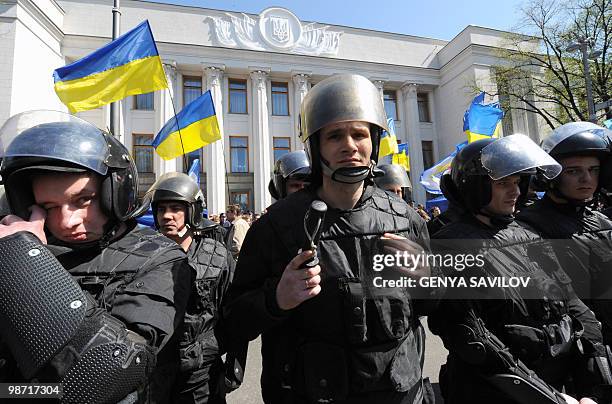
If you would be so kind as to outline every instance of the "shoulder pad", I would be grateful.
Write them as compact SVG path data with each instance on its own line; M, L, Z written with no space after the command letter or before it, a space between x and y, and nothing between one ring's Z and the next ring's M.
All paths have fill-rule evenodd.
M154 258L163 256L163 261L172 261L185 259L186 255L182 249L176 242L149 228L143 227L136 227L118 240L111 243L106 250L109 251L101 256L101 264L110 268L121 268L121 272L136 272L145 266L146 262L157 262L161 260Z
M397 215L407 217L410 206L403 200L396 195L385 191L379 188L375 187L372 196L372 200L374 205L380 210L388 212L390 210Z

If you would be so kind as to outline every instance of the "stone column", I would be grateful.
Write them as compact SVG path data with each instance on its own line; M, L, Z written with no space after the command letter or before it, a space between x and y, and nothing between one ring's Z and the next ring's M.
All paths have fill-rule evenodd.
M176 79L177 75L176 68L176 62L171 60L163 61L163 66L169 86L168 89L160 90L160 105L155 108L156 123L154 136L157 135L166 122L174 118L175 113L173 108L172 99L176 93ZM164 160L155 153L155 159L160 159L159 168L157 177L165 173L177 171L177 161L183 157L179 157L171 160Z
M206 66L205 71L207 80L206 83L207 88L210 89L214 104L218 123L222 139L206 146L204 149L206 156L205 161L207 185L206 193L207 197L207 207L210 214L218 214L225 211L226 204L225 197L226 172L223 143L225 139L224 132L223 109L223 94L221 85L223 76L224 66Z
M252 144L254 151L254 158L252 164L254 175L254 209L256 213L261 212L271 204L271 197L268 192L268 186L271 176L270 156L271 152L268 111L267 94L268 72L261 70L253 70L250 74L253 92L252 131L253 129Z
M409 147L411 181L413 185L413 198L415 202L424 204L426 200L426 193L424 188L419 182L420 176L424 170L423 163L422 149L417 98L417 84L411 83L406 83L401 88L403 97L405 113L407 140Z
M292 76L294 84L294 106L293 110L294 132L294 136L293 141L295 146L293 150L303 150L304 146L300 138L300 134L299 127L301 103L309 90L310 86L310 75L305 73L297 73Z

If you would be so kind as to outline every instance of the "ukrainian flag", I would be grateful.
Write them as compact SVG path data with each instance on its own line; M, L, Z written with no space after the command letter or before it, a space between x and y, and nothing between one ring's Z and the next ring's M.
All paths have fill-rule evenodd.
M452 161L456 155L468 142L464 141L456 146L454 151L445 157L433 166L422 173L420 177L420 182L426 190L428 192L432 194L441 195L440 182L442 175L451 168Z
M147 93L169 87L167 81L148 21L145 21L135 28L91 54L79 60L54 71L55 92L72 113L96 108L132 95Z
M152 145L163 159L169 160L180 156L203 147L220 139L222 139L210 90L209 90L183 108L177 115L168 121L153 140Z
M482 92L474 98L469 108L464 115L464 122L463 129L466 134L469 143L485 138L494 137L498 137L502 119L504 114L500 108L498 103L487 104L483 104L484 100L484 92Z
M395 131L395 127L393 118L388 118L387 120L389 132L383 130L379 144L379 155L378 153L379 161L382 157L393 154L398 153L398 146L397 139Z
M408 145L407 143L403 143L398 145L398 153L393 154L392 160L392 164L397 164L405 168L406 171L410 171L410 161Z

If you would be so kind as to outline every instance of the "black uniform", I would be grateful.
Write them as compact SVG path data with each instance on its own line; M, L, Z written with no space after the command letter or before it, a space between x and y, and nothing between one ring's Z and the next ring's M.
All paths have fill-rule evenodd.
M194 290L188 303L183 333L181 340L181 373L179 381L176 400L185 403L191 402L198 403L224 403L224 387L217 384L223 381L223 363L221 356L225 350L220 344L222 338L219 324L222 301L231 282L235 265L233 259L224 245L219 241L206 237L195 237L187 252L191 266L195 269L196 277L194 284ZM231 379L233 372L233 366L231 366L232 374L228 375Z
M551 247L532 230L515 222L493 226L487 226L469 214L438 231L432 238L443 239L472 240L466 250L458 243L455 252L483 254L485 265L481 268L475 267L452 275L470 277L530 277L529 286L520 290L497 288L490 290L484 299L476 301L477 289L453 289L455 299L442 301L436 313L430 316L428 322L433 332L441 336L449 352L447 363L441 371L440 381L446 403L517 403L487 382L487 376L508 372L496 354L489 352L483 359L475 355L475 341L468 341L466 330L478 328L474 314L483 321L485 326L509 348L511 353L525 364L546 382L558 388L565 385L570 376L575 382L568 387L579 397L590 397L599 394L596 390L601 381L587 363L589 359L602 354L601 335L597 321L590 310L576 296L571 287L571 281L561 269ZM526 398L520 402L531 402Z
M139 393L139 402L172 402L170 395L179 367L178 336L176 332L182 324L189 296L193 273L188 264L185 254L177 244L158 233L148 228L137 226L135 221L127 222L129 229L126 233L103 250L98 246L84 249L50 245L48 247L66 269L77 281L83 290L90 293L99 306L124 323L126 327L144 337L148 345L156 349L157 355L157 365L150 378L148 386L145 390Z
M577 293L594 312L597 318L602 321L604 341L607 345L612 345L612 295L612 222L605 215L586 206L578 206L556 203L546 196L543 200L539 201L520 212L519 219L533 226L544 238L555 239L552 244L566 273L572 278L573 286Z
M276 288L284 269L306 240L303 229L303 219L308 208L316 196L311 188L299 191L276 203L252 226L245 239L230 292L229 321L232 332L241 333L251 340L262 334L262 392L265 403L305 403L316 402L359 403L422 403L424 391L421 374L424 346L422 330L413 301L406 288L372 288L372 255L381 252L379 238L385 232L397 233L413 240L426 240L428 235L424 221L402 200L370 185L366 185L363 195L354 208L349 210L328 209L318 250L322 277L320 294L289 311L280 310L276 300Z

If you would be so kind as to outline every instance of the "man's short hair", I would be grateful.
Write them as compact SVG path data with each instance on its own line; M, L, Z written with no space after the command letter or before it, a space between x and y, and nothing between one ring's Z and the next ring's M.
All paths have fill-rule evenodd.
M240 205L236 204L232 204L234 205L228 205L226 211L234 213L236 215L240 215L241 211Z

